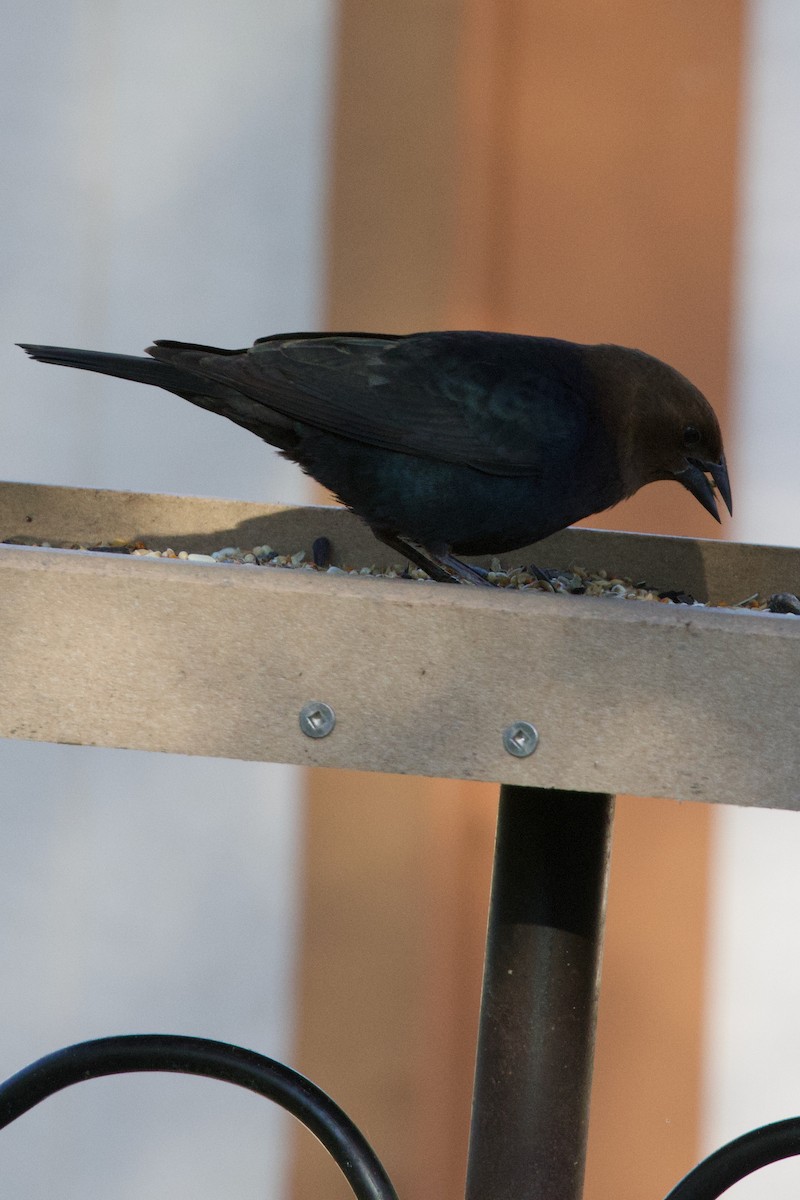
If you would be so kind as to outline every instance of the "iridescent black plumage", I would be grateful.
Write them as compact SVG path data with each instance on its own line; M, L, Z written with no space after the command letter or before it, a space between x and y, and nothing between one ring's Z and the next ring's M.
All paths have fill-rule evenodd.
M231 350L158 340L144 358L41 346L24 346L35 359L128 378L167 389L256 433L331 490L385 541L445 579L454 554L497 553L526 545L612 505L654 479L676 478L717 516L709 472L730 509L730 494L720 432L714 413L701 393L679 373L643 352L615 346L587 346L553 339L484 332L434 332L402 336L367 334L284 334L262 339L249 349Z

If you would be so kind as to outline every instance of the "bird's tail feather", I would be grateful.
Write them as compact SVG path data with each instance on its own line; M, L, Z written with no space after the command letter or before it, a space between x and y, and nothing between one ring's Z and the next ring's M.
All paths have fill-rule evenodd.
M198 382L196 376L171 364L145 357L110 353L71 348L25 344L19 344L33 360L96 372L157 386L182 395L198 390Z
M288 454L296 446L297 436L291 421L279 413L269 409L266 403L251 399L230 386L196 374L190 370L158 359L71 348L23 344L19 344L32 358L38 361L96 372L156 386L178 395L199 407L226 417L242 427L247 429Z

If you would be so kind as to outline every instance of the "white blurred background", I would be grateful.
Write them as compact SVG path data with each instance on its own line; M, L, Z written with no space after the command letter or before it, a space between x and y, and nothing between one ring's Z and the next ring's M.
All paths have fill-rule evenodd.
M732 470L737 508L733 534L738 540L800 546L800 389L797 360L800 333L800 6L793 0L752 0L749 10L741 157L738 294L738 328L736 332L736 451ZM721 808L717 816L709 945L709 993L706 1017L707 1038L705 1143L707 1151L757 1125L800 1113L800 818L796 813ZM800 1186L800 1159L774 1165L731 1189L736 1200L796 1200ZM770 779L765 775L763 801L768 802Z
M1 479L288 501L302 500L306 485L300 473L243 430L153 389L32 364L12 344L20 339L139 353L157 335L236 346L268 333L318 324L327 140L331 19L329 0L233 0L224 6L205 0L45 0L29 5L4 4L0 53L0 257ZM290 768L7 741L0 744L0 962L0 1078L39 1056L77 1040L123 1032L178 1032L228 1040L282 1059L291 1056L293 955L297 916L298 782ZM10 1127L0 1136L0 1193L21 1198L111 1196L118 1200L279 1196L285 1193L284 1119L266 1101L223 1084L174 1076L129 1076L68 1089Z

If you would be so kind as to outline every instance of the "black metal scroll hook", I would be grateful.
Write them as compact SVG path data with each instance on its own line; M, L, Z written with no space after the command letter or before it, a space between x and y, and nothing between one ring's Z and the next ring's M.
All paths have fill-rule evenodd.
M0 1130L45 1099L70 1085L92 1078L135 1072L170 1072L203 1076L239 1085L279 1104L307 1127L327 1149L347 1180L357 1200L397 1200L396 1191L376 1155L356 1125L320 1088L286 1065L237 1046L206 1039L174 1035L145 1034L104 1038L69 1046L34 1062L0 1085ZM730 1142L706 1158L675 1186L665 1200L715 1200L745 1176L771 1163L800 1154L800 1116L758 1128Z
M737 1182L761 1168L779 1160L800 1155L800 1117L794 1117L757 1128L728 1143L710 1155L684 1177L668 1195L665 1200L715 1200Z
M287 1066L243 1048L211 1040L177 1035L144 1034L103 1038L66 1047L34 1062L0 1085L0 1129L48 1097L73 1084L87 1079L132 1072L170 1072L204 1076L239 1085L277 1103L303 1123L325 1146L345 1176L358 1200L397 1200L396 1193L380 1161L356 1125L320 1088Z

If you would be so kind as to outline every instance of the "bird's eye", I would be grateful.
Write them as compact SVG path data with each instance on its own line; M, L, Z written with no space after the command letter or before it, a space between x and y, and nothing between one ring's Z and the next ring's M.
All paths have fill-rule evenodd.
M688 426L684 428L683 435L684 447L689 448L697 445L701 440L701 435L698 429L693 426Z

